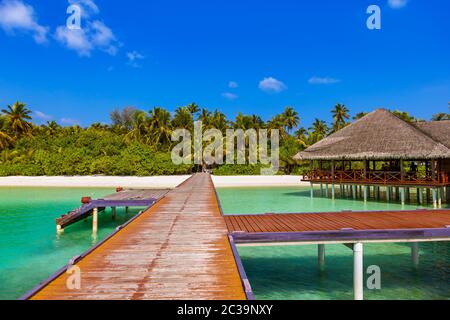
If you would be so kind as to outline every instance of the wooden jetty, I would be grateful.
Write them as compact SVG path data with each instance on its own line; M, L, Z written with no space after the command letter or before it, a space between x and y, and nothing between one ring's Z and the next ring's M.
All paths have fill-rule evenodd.
M252 298L251 290L242 267L233 243L229 241L227 228L220 209L214 186L208 174L197 174L192 177L175 189L169 192L147 210L138 216L110 237L81 257L77 258L49 279L26 295L23 299L52 300L85 300L99 299L103 300L156 299L187 299L230 300ZM79 289L68 289L67 281L70 281L71 274L66 273L74 266L78 268L81 281Z
M166 194L170 190L166 189L131 189L127 190L122 190L110 195L95 200L91 200L82 206L62 216L56 220L57 232L62 232L67 227L72 224L84 219L92 215L94 216L93 227L95 232L97 229L97 221L96 216L100 210L102 210L107 207L112 207L113 217L114 219L116 207L148 207Z
M253 294L237 250L236 245L293 245L316 244L318 248L318 262L320 270L325 267L325 245L333 243L342 244L353 250L353 274L355 299L363 300L363 244L373 242L411 242L411 255L414 268L419 265L419 243L430 241L450 241L450 210L427 210L401 211L309 213L242 215L223 216L211 177L207 174L196 174L176 188L163 195L149 208L139 214L110 236L82 255L71 260L69 264L21 298L24 299L49 300L137 299L216 300L254 299ZM80 286L74 290L68 284L78 269ZM123 201L123 193L108 197L108 201ZM96 205L107 205L100 202Z
M450 210L412 210L406 211L353 212L349 211L328 213L317 213L246 215L232 215L224 217L228 228L236 243L240 244L277 243L293 242L336 243L347 243L380 241L385 242L450 241Z
M299 214L275 214L226 216L225 219L232 237L237 245L293 245L316 244L318 248L318 265L321 271L325 268L325 244L342 244L353 250L353 283L355 300L363 300L364 284L364 274L363 253L364 243L377 242L410 242L412 263L416 269L419 265L419 243L431 241L450 241L450 210L418 210L414 211L354 212Z

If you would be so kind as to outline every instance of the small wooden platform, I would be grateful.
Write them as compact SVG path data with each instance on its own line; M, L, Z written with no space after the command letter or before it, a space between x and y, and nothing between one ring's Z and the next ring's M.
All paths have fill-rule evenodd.
M89 203L82 206L56 219L56 223L59 228L63 229L70 225L75 223L88 217L92 214L94 208L117 207L148 207L154 203L168 192L170 189L128 189L130 190L125 190L97 199L93 200Z
M111 237L76 262L81 272L81 289L69 290L66 283L70 275L66 274L67 267L62 269L55 275L26 295L24 299L51 300L85 300L174 299L185 299L230 300L247 298L240 272L242 268L236 263L232 245L229 240L227 227L221 213L213 184L208 174L197 174L175 189L169 192L151 207Z
M235 215L231 216L225 216L226 223L236 243L292 242L312 241L317 242L335 241L340 242L374 241L378 240L389 241L410 240L421 241L443 239L450 240L450 210L415 210L413 211L348 212L296 214Z

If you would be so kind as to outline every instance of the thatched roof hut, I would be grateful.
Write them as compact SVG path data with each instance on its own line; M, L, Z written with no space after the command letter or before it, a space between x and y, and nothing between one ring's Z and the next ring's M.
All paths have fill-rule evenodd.
M450 148L450 120L445 120L443 121L420 122L416 124L419 129L426 133L430 136L435 140L440 142L449 148Z
M428 122L413 124L406 122L385 109L378 109L324 139L296 155L293 159L300 160L406 160L450 159L450 121L434 122Z

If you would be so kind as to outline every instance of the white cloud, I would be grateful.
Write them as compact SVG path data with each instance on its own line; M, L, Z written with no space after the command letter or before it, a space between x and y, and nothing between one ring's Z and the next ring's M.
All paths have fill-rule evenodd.
M402 8L402 7L406 6L409 0L388 0L388 4L391 8L396 9Z
M92 49L93 51L93 46L89 39L87 33L82 29L77 29L71 30L64 26L59 26L56 30L55 35L55 39L65 46L69 49L77 51L80 56L90 56Z
M234 100L238 99L238 95L228 92L224 92L226 93L222 93L222 97L223 97L229 100Z
M118 48L121 44L117 40L111 29L102 22L96 19L95 21L87 23L87 26L81 29L69 29L65 26L58 26L55 33L55 39L69 49L77 51L80 56L90 56L92 51L96 49L103 51L113 56L117 54Z
M0 27L6 32L12 34L17 31L22 32L28 32L32 34L34 39L37 43L45 43L47 40L48 27L40 25L37 20L33 7L19 0L5 0L0 3Z
M145 59L145 56L136 51L132 51L127 53L128 63L131 66L136 68L140 67L138 61L141 60Z
M233 81L230 81L228 85L229 88L234 89L239 87L237 86L239 86L237 82Z
M273 93L278 93L283 91L287 89L287 86L282 82L272 77L267 77L260 81L259 86L260 89L266 92Z
M34 111L35 117L42 120L47 121L52 120L54 116L48 115L40 111L36 111L38 110Z
M82 11L82 21L84 22L81 29L69 29L65 26L58 26L54 36L56 40L69 49L76 51L79 55L89 57L94 50L100 50L112 55L116 55L121 45L118 41L112 30L101 21L92 19L92 16L100 13L99 9L93 0L69 0L70 5L71 4L79 5Z
M93 32L92 35L92 41L93 45L98 46L102 50L112 55L116 55L118 50L118 44L115 36L110 28L106 26L103 22L97 20L91 23L91 27Z
M339 79L337 79L329 77L321 77L313 76L315 77L311 77L308 81L309 84L318 85L322 85L333 84L341 82Z

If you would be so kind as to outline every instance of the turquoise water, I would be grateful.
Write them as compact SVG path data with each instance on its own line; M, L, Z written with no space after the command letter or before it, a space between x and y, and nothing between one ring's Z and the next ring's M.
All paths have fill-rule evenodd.
M353 299L353 255L351 250L342 245L326 245L326 269L321 273L317 266L317 245L301 246L239 247L238 249L246 271L257 299L336 300ZM438 243L420 243L420 264L418 269L414 268L411 261L411 244L398 243L392 244L364 244L364 264L366 268L375 264L381 268L381 290L364 289L365 299L450 299L450 242ZM225 214L249 214L273 212L278 213L301 212L315 212L349 210L390 210L417 209L417 205L403 205L396 203L354 201L350 199L339 199L311 198L309 188L223 188L217 190Z
M70 188L0 188L0 299L16 299L52 274L58 269L67 264L71 258L80 254L111 233L118 225L123 224L140 210L130 210L128 214L118 209L116 221L112 221L110 212L99 213L99 230L97 239L92 236L92 225L90 220L67 227L63 236L57 237L55 219L61 215L79 206L81 197L88 195L94 198L113 193L114 189Z
M62 236L58 237L55 231L55 218L80 205L80 198L87 195L96 198L115 191L111 189L85 188L0 188L0 299L16 299L64 265L73 257L80 254L112 232L119 225L124 223L137 213L139 208L126 214L123 210L118 210L117 220L113 222L109 211L100 214L98 238L92 238L91 221L81 222L67 228ZM328 245L327 250L327 267L323 273L318 272L316 246L270 247L243 247L239 250L257 299L352 299L352 252L342 245ZM382 289L378 291L365 291L366 299L448 299L450 290L450 243L429 243L421 245L421 264L418 270L412 269L409 244L371 244L365 246L365 266L376 264L382 268ZM234 188L218 190L222 205L226 213L297 212L331 211L348 209L363 210L401 209L402 205L344 200L335 200L316 198L311 201L308 189L290 188ZM417 208L413 205L402 208Z
M320 212L327 212L347 210L363 211L370 210L395 210L418 209L419 205L412 205L408 204L403 206L399 203L393 203L370 201L366 202L347 198L337 198L333 200L329 198L315 196L315 198L311 199L310 189L303 187L280 187L274 188L260 187L258 188L219 188L218 192L224 212L228 214L241 214L274 213Z

